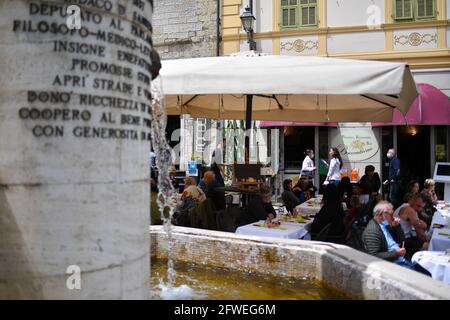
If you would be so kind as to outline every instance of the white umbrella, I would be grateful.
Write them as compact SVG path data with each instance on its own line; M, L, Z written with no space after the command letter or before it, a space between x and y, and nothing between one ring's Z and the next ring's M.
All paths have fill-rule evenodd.
M162 61L161 75L166 102L166 110L169 115L190 114L195 117L219 119L248 119L246 112L255 120L280 120L310 122L360 122L391 121L395 107L405 114L418 94L416 86L407 64L401 63L312 57L240 55L234 56L169 60ZM245 107L252 102L252 113Z
M407 64L400 63L340 59L317 57L304 57L259 55L252 52L248 54L239 54L234 56L170 60L163 61L160 73L163 84L167 114L172 115L189 114L195 117L219 119L246 119L245 158L247 164L249 157L249 131L252 120L283 120L305 122L360 122L391 121L396 107L405 115L418 94L414 80Z

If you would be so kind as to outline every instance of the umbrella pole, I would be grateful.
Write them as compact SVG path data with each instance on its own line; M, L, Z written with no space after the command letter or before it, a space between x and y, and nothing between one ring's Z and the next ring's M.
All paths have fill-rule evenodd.
M246 117L245 122L246 120L245 127L246 130L245 135L245 164L249 164L250 152L250 136L252 120L252 109L253 95L246 95Z

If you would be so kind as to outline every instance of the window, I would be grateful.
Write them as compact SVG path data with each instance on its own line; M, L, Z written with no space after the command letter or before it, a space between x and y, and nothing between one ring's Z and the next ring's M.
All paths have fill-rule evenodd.
M282 11L282 26L285 27L297 27L297 12L298 8L297 1L299 0L283 0L281 1Z
M436 17L435 0L394 0L394 6L395 20L400 21L406 20L411 21L425 19L433 19Z
M417 0L417 6L416 15L417 19L430 19L435 17L435 0Z
M304 26L314 26L317 24L316 17L317 4L317 0L300 0L301 20L301 25Z
M413 19L413 0L395 0L395 14L396 20L408 20Z
M317 0L281 0L281 24L282 28L295 28L303 26L317 26Z

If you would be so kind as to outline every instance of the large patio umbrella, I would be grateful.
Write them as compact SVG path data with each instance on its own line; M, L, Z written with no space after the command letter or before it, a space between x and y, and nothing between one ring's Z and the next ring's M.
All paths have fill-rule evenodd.
M276 120L326 122L358 122L391 121L394 108L405 114L418 94L412 75L407 64L399 63L327 58L321 57L250 55L169 60L162 61L161 75L166 102L166 110L169 115L189 114L201 118L246 120L248 130L252 119L257 120Z

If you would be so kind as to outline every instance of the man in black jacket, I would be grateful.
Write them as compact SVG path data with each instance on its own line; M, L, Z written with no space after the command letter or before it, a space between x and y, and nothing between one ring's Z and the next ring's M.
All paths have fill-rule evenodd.
M269 217L272 219L277 217L276 212L271 203L272 192L270 188L262 188L259 195L254 197L246 207L244 213L241 217L239 225L250 224L261 220L265 220Z
M424 269L419 265L405 259L406 250L404 247L404 243L405 237L402 229L399 225L399 220L393 218L393 205L385 201L380 201L374 208L374 217L368 224L363 233L363 242L367 253L376 257L393 262L397 264L417 271L429 275L429 272ZM399 243L403 244L400 247Z

